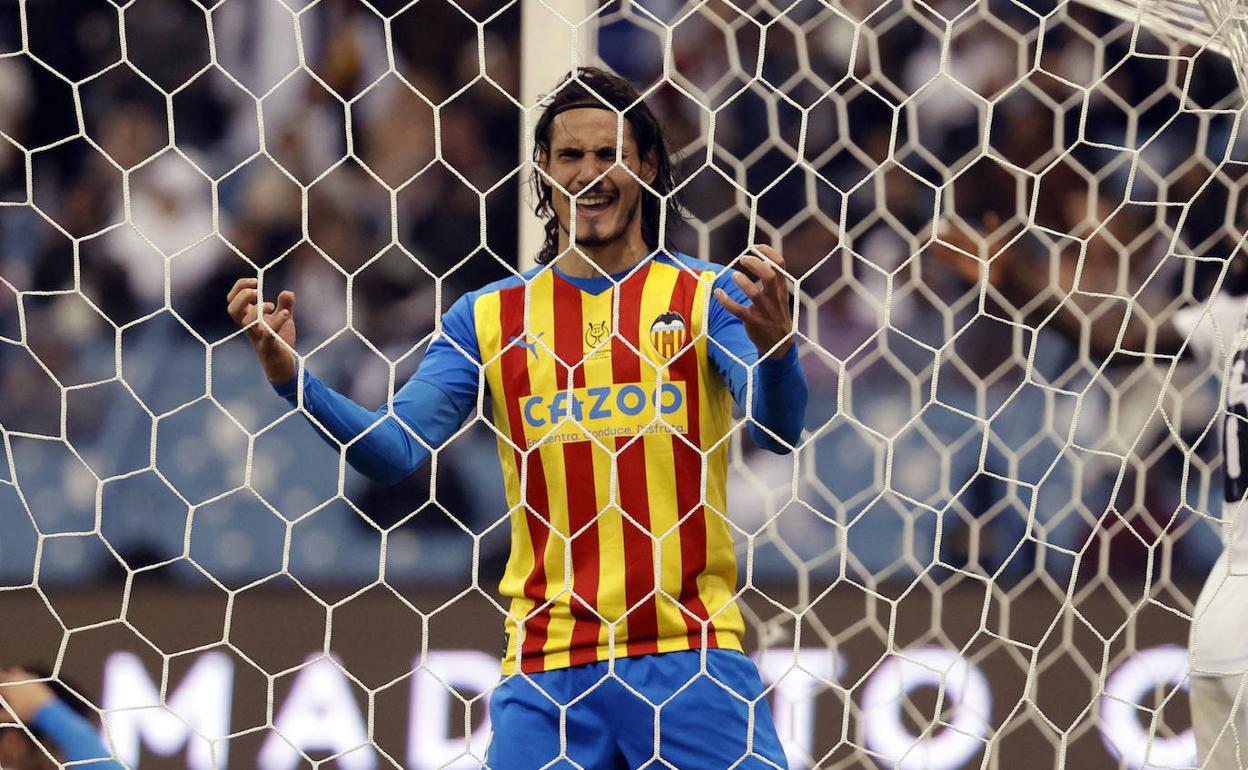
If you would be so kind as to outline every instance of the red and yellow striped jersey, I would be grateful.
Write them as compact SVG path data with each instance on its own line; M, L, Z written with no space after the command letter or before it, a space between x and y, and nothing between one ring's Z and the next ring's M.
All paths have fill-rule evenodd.
M511 553L500 590L511 599L504 673L542 671L625 656L708 647L741 649L742 617L733 600L737 569L726 505L727 433L732 424L732 395L708 355L707 314L716 272L711 264L663 257L651 259L617 284L593 294L552 269L542 269L476 297L472 309L479 353L493 414L511 518Z

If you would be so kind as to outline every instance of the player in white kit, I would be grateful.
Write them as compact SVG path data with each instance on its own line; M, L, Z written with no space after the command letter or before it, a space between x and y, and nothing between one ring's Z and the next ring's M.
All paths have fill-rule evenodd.
M1187 339L1184 356L1201 364L1225 367L1231 352L1236 351L1227 375L1225 408L1221 425L1224 460L1223 551L1208 576L1194 610L1189 640L1191 664L1189 699L1201 770L1248 770L1248 617L1248 444L1248 265L1232 263L1217 295L1207 302L1197 302L1176 312L1156 330L1153 353L1175 355ZM1076 340L1083 336L1094 358L1109 358L1114 350L1141 350L1146 336L1133 317L1124 332L1120 327L1122 318L1108 314L1075 316L1058 310L1047 327ZM993 260L988 280L1018 307L1049 288L1050 275L1020 254L1001 253ZM1117 280L1117 256L1100 258L1092 243L1085 252L1079 286L1084 292L1111 292ZM981 280L979 264L943 249L936 254L972 284ZM954 227L942 229L941 240L970 255L979 252L979 241ZM1074 262L1061 264L1063 286L1072 286ZM1117 356L1115 365L1137 365L1140 359L1135 356ZM1000 221L989 213L983 231L993 231ZM1065 301L1078 302L1075 294Z
M1178 310L1172 320L1177 331L1190 339L1190 352L1201 357L1221 357L1229 347L1236 350L1226 383L1226 410L1222 428L1225 491L1222 517L1224 550L1207 578L1194 612L1189 641L1191 657L1190 702L1201 768L1205 770L1230 770L1248 767L1248 711L1244 705L1248 668L1248 520L1245 516L1245 498L1248 488L1244 465L1248 455L1248 379L1244 322L1248 304L1248 296L1232 274L1222 292L1210 302L1207 315L1201 305Z

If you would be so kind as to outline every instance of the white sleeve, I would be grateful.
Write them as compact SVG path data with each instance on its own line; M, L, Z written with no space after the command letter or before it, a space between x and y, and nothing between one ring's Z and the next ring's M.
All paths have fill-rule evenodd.
M1189 351L1204 363L1215 357L1221 358L1237 348L1238 341L1248 304L1248 295L1235 296L1219 293L1207 303L1191 305L1177 310L1170 320L1176 330L1189 340Z

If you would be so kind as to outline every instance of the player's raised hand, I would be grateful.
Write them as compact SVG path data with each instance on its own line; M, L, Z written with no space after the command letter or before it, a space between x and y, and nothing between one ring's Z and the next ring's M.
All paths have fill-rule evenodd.
M43 706L55 699L55 694L47 684L38 680L38 676L22 669L14 667L0 671L0 695L7 704L11 714L24 723L28 723ZM4 709L0 709L0 718L3 718Z
M793 344L793 323L787 278L782 270L785 263L778 251L768 245L759 245L754 249L761 257L748 254L742 257L740 264L759 278L754 282L741 272L734 272L733 279L751 301L752 305L746 306L735 301L722 289L716 289L715 296L726 309L744 323L748 335L762 356L771 351L769 358L778 359L786 355Z
M290 291L282 291L278 296L276 303L266 302L263 307L263 321L258 323L258 281L252 277L237 280L227 296L229 316L241 327L245 328L269 381L275 384L289 382L297 374L297 365L292 351L296 340L296 330L294 316L295 294Z

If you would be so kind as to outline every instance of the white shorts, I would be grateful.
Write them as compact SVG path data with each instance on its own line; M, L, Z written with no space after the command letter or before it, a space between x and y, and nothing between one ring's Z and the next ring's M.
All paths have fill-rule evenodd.
M1200 770L1248 770L1248 709L1244 708L1246 676L1240 675L1210 676L1192 675L1190 681L1189 699L1198 752Z
M1248 671L1248 574L1233 574L1228 568L1228 555L1224 552L1210 572L1200 595L1194 612L1189 641L1193 675L1238 675Z

